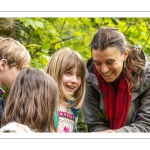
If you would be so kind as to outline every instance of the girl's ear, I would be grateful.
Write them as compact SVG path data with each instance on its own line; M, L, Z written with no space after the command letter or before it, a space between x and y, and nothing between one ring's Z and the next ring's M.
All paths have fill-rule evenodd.
M0 62L0 71L4 71L5 69L7 64L7 60L5 59L1 59Z

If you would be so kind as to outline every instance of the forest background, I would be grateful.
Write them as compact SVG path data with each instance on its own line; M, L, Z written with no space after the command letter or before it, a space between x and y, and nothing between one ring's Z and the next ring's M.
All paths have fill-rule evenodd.
M37 68L43 70L49 59L52 54L59 49L63 47L69 47L74 50L78 52L83 56L85 63L91 56L91 51L89 46L92 39L98 28L103 27L114 27L119 29L125 36L129 44L143 49L147 55L150 61L150 18L125 18L121 17L113 18L98 18L78 17L68 18L64 17L56 18L47 18L41 17L42 18L35 17L37 18L31 17L21 18L0 18L0 36L11 37L21 42L28 50L31 55L32 60L31 63L31 67ZM79 111L78 128L78 132L87 132L87 129L82 117L81 111ZM5 100L9 91L6 87L6 94L3 96Z

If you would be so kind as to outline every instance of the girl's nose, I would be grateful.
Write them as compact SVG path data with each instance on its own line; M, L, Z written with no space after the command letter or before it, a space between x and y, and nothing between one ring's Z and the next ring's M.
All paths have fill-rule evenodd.
M77 82L77 76L75 74L73 77L72 75L72 80L70 81L74 82Z

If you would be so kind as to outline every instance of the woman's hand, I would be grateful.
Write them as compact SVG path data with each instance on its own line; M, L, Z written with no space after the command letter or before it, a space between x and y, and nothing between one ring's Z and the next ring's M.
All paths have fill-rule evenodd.
M101 133L117 133L113 130L104 130L106 131L101 131Z
M112 130L103 130L105 131L101 131L91 132L92 133L116 133L116 131Z

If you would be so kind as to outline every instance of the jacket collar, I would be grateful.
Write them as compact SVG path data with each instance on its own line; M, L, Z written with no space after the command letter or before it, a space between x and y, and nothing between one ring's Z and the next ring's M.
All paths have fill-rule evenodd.
M86 79L87 83L88 83L92 84L94 88L98 91L99 91L99 87L97 79L94 73L94 66L92 62L92 59L90 59L87 61L86 68Z

